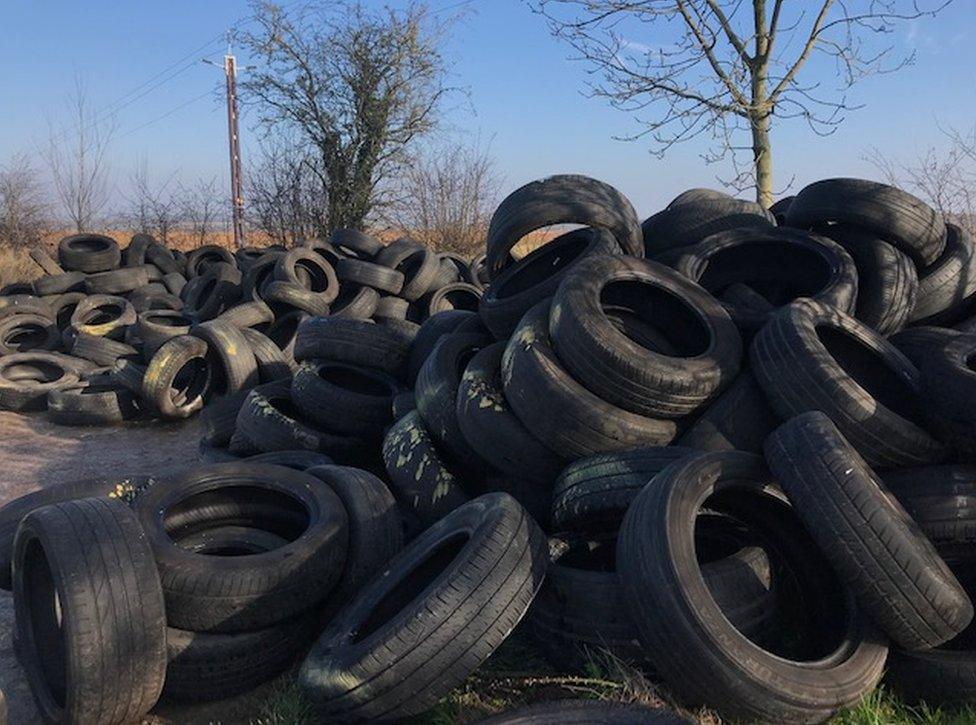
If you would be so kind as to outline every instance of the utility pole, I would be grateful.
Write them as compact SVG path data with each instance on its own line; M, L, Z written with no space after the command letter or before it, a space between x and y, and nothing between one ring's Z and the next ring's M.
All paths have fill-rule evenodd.
M238 128L238 119L236 85L236 61L233 55L227 54L224 59L224 68L226 76L226 88L231 182L234 246L238 248L244 247L243 214L243 196L241 174L241 161Z
M229 45L228 51L224 58L223 68L226 80L226 92L230 169L233 235L235 247L240 248L244 246L244 238L243 217L244 205L242 185L241 159L238 126L238 116L236 86L236 73L237 69L235 56L231 54ZM217 66L214 62L204 58L203 62Z

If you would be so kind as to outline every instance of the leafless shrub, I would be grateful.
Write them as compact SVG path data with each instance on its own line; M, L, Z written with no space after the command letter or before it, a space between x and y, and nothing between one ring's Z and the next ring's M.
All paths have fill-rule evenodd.
M154 183L150 178L147 164L143 160L130 176L127 191L124 195L129 202L128 219L132 230L152 235L161 242L166 243L171 232L181 224L183 207L178 196L178 185L175 179L175 174L171 175L161 183Z
M206 180L200 180L190 185L179 184L178 197L183 225L199 247L206 244L209 236L215 232L218 225L225 216L222 210L226 206L225 195L219 194L216 176Z
M291 244L304 239L327 234L328 201L315 154L291 141L280 140L263 145L257 162L250 166L246 175L246 212L249 224L265 234L277 243Z
M12 246L34 245L39 242L50 226L47 205L38 172L28 156L24 154L19 154L12 157L0 170L0 243Z
M484 245L488 224L498 196L499 180L494 161L486 148L453 143L445 147L430 148L424 155L413 162L404 174L393 216L396 226L430 247L438 250L458 252L470 256L481 250Z
M66 100L72 119L66 124L59 126L52 125L46 154L56 195L69 222L77 232L92 231L96 218L109 202L109 168L106 153L117 128L114 117L106 117L90 104L84 84L76 78L74 93Z

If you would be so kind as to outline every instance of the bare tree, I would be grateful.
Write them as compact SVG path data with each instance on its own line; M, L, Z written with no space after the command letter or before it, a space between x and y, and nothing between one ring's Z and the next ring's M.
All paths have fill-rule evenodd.
M182 221L183 204L178 194L178 189L174 173L159 184L154 183L150 178L147 161L142 160L130 176L128 187L130 191L126 196L129 203L129 222L135 231L151 234L165 244L170 234Z
M675 144L705 134L714 139L706 158L709 162L730 158L737 174L726 183L740 190L754 187L758 201L768 207L773 201L773 154L770 136L774 118L801 118L816 134L831 134L852 107L847 100L847 90L866 76L894 71L913 61L912 55L893 57L893 46L883 40L900 23L935 15L952 0L930 0L931 6L923 7L924 0L819 0L799 3L771 0L529 0L535 10L545 16L554 35L568 43L593 72L592 95L608 99L613 106L632 114L643 129L627 138L650 138L655 152L661 155ZM801 80L805 66L815 57L835 63L837 89ZM735 153L750 152L750 164L740 167ZM748 132L749 143L738 140Z
M258 161L249 167L246 176L248 202L247 211L249 223L266 234L277 243L289 245L301 240L325 234L327 226L328 200L321 182L321 171L316 168L317 156L306 149L298 148L290 139L278 139L262 145Z
M498 197L499 181L494 162L487 148L452 143L447 145L428 148L422 156L416 158L404 175L399 197L391 215L397 227L428 246L438 250L472 254L483 246L492 212Z
M310 2L288 13L272 2L259 2L254 6L257 31L244 33L240 39L260 67L241 83L242 99L258 109L261 124L269 134L278 134L284 128L294 132L300 146L315 153L307 168L318 181L325 204L321 218L321 233L340 227L361 227L369 215L384 205L383 189L402 170L412 144L434 126L437 109L446 91L444 84L445 66L439 51L440 29L433 26L423 6L411 5L404 10L368 10L359 2Z
M895 159L873 147L864 158L876 167L888 183L908 190L925 200L949 219L976 234L976 128L968 132L961 132L955 129L944 130L947 145L944 149L930 146L910 159Z
M96 217L109 201L109 171L107 152L117 127L114 118L101 115L89 102L85 85L76 77L74 93L67 98L67 106L70 110L71 120L65 125L57 127L52 124L46 156L50 167L54 188L67 219L77 232L92 230Z
M222 216L221 212L224 206L224 200L217 187L217 180L215 176L207 180L200 180L189 186L179 184L178 197L180 208L180 216L198 247L207 243L207 239L214 231Z
M27 154L16 154L0 170L0 242L14 246L37 244L49 227L48 209L43 189L39 181L39 174Z

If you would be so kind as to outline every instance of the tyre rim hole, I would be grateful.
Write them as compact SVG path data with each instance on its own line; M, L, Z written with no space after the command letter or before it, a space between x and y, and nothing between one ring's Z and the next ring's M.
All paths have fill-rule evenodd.
M557 275L581 257L592 241L596 232L587 226L560 236L524 257L508 277L496 286L494 295L498 299L505 299L519 294Z
M600 296L600 307L617 330L637 345L668 356L690 358L705 354L711 343L711 335L708 327L699 314L683 300L667 290L652 284L636 280L622 280L608 283L602 290Z
M64 707L67 676L66 671L66 656L62 628L62 613L59 599L48 559L39 541L33 538L28 544L24 556L24 599L30 605L23 608L28 619L26 629L29 633L30 641L21 644L35 648L36 656L32 659L37 663L48 691L59 707Z

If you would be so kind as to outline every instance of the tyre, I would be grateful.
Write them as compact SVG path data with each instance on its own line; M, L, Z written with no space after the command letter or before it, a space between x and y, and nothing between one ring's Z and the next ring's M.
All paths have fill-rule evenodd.
M774 217L778 226L785 226L789 208L795 196L791 195L782 198L773 203L769 208L769 211Z
M257 362L247 341L239 329L223 321L213 320L192 326L190 334L203 340L207 346L207 355L211 372L211 383L208 391L214 395L226 395L254 387L259 381Z
M666 208L669 209L680 206L684 204L692 204L704 201L717 200L728 200L733 198L727 193L722 191L706 188L691 188L679 194L670 202Z
M109 237L103 235L89 234L78 234L63 238L59 243L58 248L59 263L64 270L91 273L107 271L118 267L121 260L121 253L117 243Z
M742 356L742 340L731 318L714 299L697 286L657 263L620 256L592 256L578 263L563 280L554 296L548 329L557 358L574 378L603 400L633 413L656 418L677 418L689 414L725 388L737 374ZM671 349L663 354L656 338L663 335Z
M331 722L399 719L425 711L484 662L507 637L524 614L543 580L548 552L544 535L517 502L502 493L480 497L442 519L414 540L375 577L321 635L301 667L299 678L300 687ZM369 680L370 688L356 686Z
M826 415L816 411L797 416L778 428L765 444L766 460L783 487L795 510L847 586L851 588L863 608L900 647L913 651L933 648L959 634L973 618L973 604L930 542L918 530L908 516Z
M656 475L673 463L696 455L696 451L678 445L658 448L642 448L612 453L600 454L577 460L565 468L554 484L552 507L552 525L555 530L585 533L617 529L632 500Z
M412 391L406 391L395 396L392 401L392 412L394 421L398 421L408 413L416 410L416 402L415 397Z
M9 296L0 296L0 319L17 314L36 314L54 319L53 311L48 300L26 294L17 294Z
M52 390L48 393L47 404L48 418L54 422L63 425L112 425L137 417L140 412L139 402L129 390L112 385L101 385L88 382L76 386L58 390Z
M141 383L143 396L162 417L170 419L186 418L200 410L209 396L215 375L208 357L208 343L196 336L184 335L172 339L161 345L149 362Z
M895 347L917 367L921 367L924 362L932 355L937 353L949 343L959 338L963 333L953 329L930 326L919 326L904 329L896 333L889 338L889 342Z
M669 466L638 494L624 519L618 539L616 566L625 600L647 654L657 672L677 696L690 705L703 704L718 711L723 718L784 723L819 722L873 690L881 676L888 649L883 638L872 629L803 528L796 514L779 498L767 492L772 479L759 458L749 453L707 453ZM703 580L695 544L695 521L703 506L742 521L749 531L764 538L775 553L773 565L799 585L803 613L810 621L803 650L795 655L781 643L771 650L761 647L738 631L722 613Z
M62 272L62 273L50 276L43 276L33 281L32 286L33 294L40 296L45 296L85 290L87 275L82 272Z
M210 244L199 247L193 250L187 255L185 275L190 278L202 275L208 267L221 262L237 267L237 261L234 255L228 250L217 245Z
M778 425L780 420L771 408L751 372L745 371L709 405L676 441L678 445L702 451L729 451L736 450L760 454L764 440Z
M798 300L780 311L756 336L751 349L752 370L772 407L783 420L810 410L821 410L836 423L842 434L873 467L898 468L938 462L946 453L945 448L921 427L918 371L897 349L876 333L841 312L810 300Z
M767 228L735 229L709 236L699 243L686 248L673 265L675 269L719 298L729 285L744 284L768 301L770 308L738 304L726 299L726 308L743 333L753 333L763 325L773 311L801 297L809 298L848 313L853 313L858 293L858 275L853 259L841 246L827 238L792 229L771 227Z
M131 303L123 297L107 295L92 295L85 298L78 303L71 317L71 328L77 333L85 333L90 335L107 337L113 339L121 339L127 327L136 323L137 317L136 312Z
M274 275L276 279L305 287L311 292L316 293L326 305L330 303L339 295L339 283L332 266L319 254L312 249L297 247L276 258L274 269Z
M142 492L157 481L154 477L144 476L107 476L60 483L49 487L36 490L9 501L0 508L0 589L10 591L12 587L12 576L11 572L14 538L18 527L23 518L33 511L51 504L85 498L100 497L114 498L129 503Z
M266 250L264 254L252 263L247 269L241 282L243 299L256 301L262 299L261 294L264 285L275 279L275 268L278 260L284 253L272 250Z
M463 465L467 471L490 467L488 461L481 458L466 440L459 425L457 413L458 387L467 362L480 350L492 342L488 336L477 333L452 333L441 338L419 372L414 388L417 409L427 429L451 460Z
M869 230L897 246L921 266L934 263L944 249L946 233L945 223L941 215L918 198L891 186L871 181L848 178L838 178L818 181L803 188L792 201L786 220L789 227L808 228L825 222L843 222Z
M124 294L150 283L145 267L123 267L123 268L92 274L87 276L84 283L85 291L89 294Z
M25 313L13 315L0 319L0 355L7 355L20 352L28 352L32 350L55 350L61 345L61 333L54 321L50 318L42 315Z
M381 370L401 380L411 345L411 339L401 332L387 327L360 320L331 317L313 318L302 324L298 331L294 357L298 362L318 358Z
M558 456L573 459L602 452L645 446L668 445L675 435L676 427L673 421L648 418L613 406L582 386L562 367L549 341L549 303L544 301L526 313L507 345L502 360L502 378L505 397L515 414L535 437Z
M478 312L487 327L497 339L504 340L508 338L526 311L538 303L552 296L567 273L580 261L591 255L620 253L620 249L609 232L587 228L582 228L565 233L540 247L506 268L485 290L479 305Z
M920 293L920 281L914 265L909 257L876 235L846 224L833 224L814 228L817 234L834 240L849 253L855 264L857 272L857 298L853 316L882 335L888 335L898 331L912 318Z
M972 462L976 453L976 434L973 429L976 416L971 406L976 398L976 375L970 365L976 346L976 335L963 335L930 352L921 362L921 386L923 397L928 403L925 410L932 431L953 448L959 459Z
M356 229L343 228L334 231L329 240L332 246L341 251L346 250L352 252L354 256L361 256L372 257L379 253L383 247L382 243L373 237Z
M444 286L431 293L427 302L427 316L451 310L466 310L474 312L478 311L482 294L482 289L468 283L456 282Z
M347 283L342 288L331 309L331 315L338 318L366 320L372 317L379 302L380 296L374 288Z
M147 310L138 314L136 328L138 335L142 341L145 358L150 359L165 342L175 337L189 334L192 321L177 310Z
M672 252L697 243L714 234L738 228L764 228L774 226L774 217L757 203L729 198L705 199L670 207L646 219L641 226L645 256L654 257Z
M138 721L156 704L163 686L166 665L165 614L160 583L147 538L134 514L123 503L101 499L84 499L51 504L27 514L18 529L14 544L13 585L18 657L25 670L41 718L48 722L108 724Z
M352 259L344 259L338 263L336 273L341 282L357 284L373 288L373 289L395 295L401 292L404 282L404 277L403 273L376 263Z
M412 410L394 423L388 431L383 441L382 454L384 463L391 482L392 491L402 507L416 515L423 527L432 525L454 510L468 501L468 497L456 477L446 466L419 414Z
M456 421L463 438L482 460L489 461L492 467L509 476L528 479L547 488L563 468L565 461L550 451L534 438L509 407L503 393L500 366L506 343L499 342L487 346L470 358L456 387Z
M627 254L639 257L644 256L644 244L638 219L632 205L618 190L607 184L588 177L577 175L555 175L523 186L511 193L499 204L490 222L487 241L487 265L489 276L493 281L504 268L512 264L511 250L527 233L543 227L561 223L578 224L609 231L620 248Z
M319 466L328 466L333 465L332 460L326 455L316 452L305 450L282 450L262 453L248 457L248 461L254 463L263 463L281 466L301 471L306 471L311 468Z
M340 579L329 597L320 620L328 621L350 601L403 548L403 529L396 500L385 484L373 474L354 468L331 465L309 467L307 473L325 482L341 500L349 517L349 534L346 558Z
M152 487L136 500L135 507L155 557L166 605L166 618L171 627L199 632L240 632L276 624L308 610L327 597L339 576L346 552L348 523L344 507L333 491L306 474L267 464L227 463L196 468L172 479L167 486ZM232 545L219 549L220 556L184 549L174 537L185 532L199 533L230 525L274 533L287 543L253 557L250 550Z
M303 449L327 454L336 461L343 464L356 464L371 450L367 442L359 438L331 433L314 427L302 419L299 411L292 401L289 393L269 389L253 390L239 412L237 420L237 432L244 436L262 451L266 452Z
M276 315L291 309L297 309L314 316L322 316L330 314L330 308L324 296L295 283L286 281L272 280L262 287L261 296L269 304Z
M22 411L43 410L46 406L47 395L50 391L69 387L79 382L79 373L77 368L70 365L71 358L53 353L36 352L10 354L0 357L0 410Z
M893 494L926 536L935 546L942 557L952 565L956 561L970 562L974 560L974 545L976 541L976 466L965 464L955 464L904 469L887 472L883 478L884 486Z
M64 269L54 260L42 246L33 246L29 253L30 258L41 268L46 275L53 276L64 273Z
M219 315L217 319L242 329L255 327L269 323L274 320L274 315L271 309L262 301L243 302L228 309Z
M398 320L405 320L408 311L409 305L408 301L400 297L390 296L385 296L380 298L373 316L377 320L385 319Z
M266 383L291 377L293 370L293 363L271 338L251 328L241 328L240 332L254 355L260 382Z
M245 693L287 670L307 649L309 640L316 632L316 618L306 614L265 628L239 633L199 633L168 627L166 633L167 665L163 698L173 701L195 703L224 699Z
M163 276L162 280L169 293L176 296L180 295L187 282L186 278L181 273L171 273Z
M291 386L292 399L305 418L327 430L338 434L371 438L379 438L392 421L392 398L402 390L400 384L388 374L372 369L319 359L302 362L295 373Z
M391 243L378 252L374 259L375 263L399 272L405 277L399 296L411 302L419 299L435 286L434 282L439 270L439 259L435 253L409 238L401 238Z
M201 322L215 318L222 312L236 304L241 298L242 293L240 272L236 268L226 264L218 263L210 266L199 276L194 278L182 289L184 304L183 311L186 316L197 322Z
M76 357L90 361L100 366L111 366L120 358L140 359L139 351L131 345L104 337L93 336L86 333L80 333L75 336L70 352Z
M407 380L412 386L423 364L442 336L454 331L464 322L477 316L473 312L461 310L453 310L435 315L425 320L418 331L409 349L407 368Z

